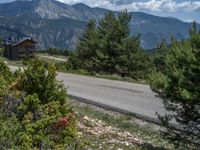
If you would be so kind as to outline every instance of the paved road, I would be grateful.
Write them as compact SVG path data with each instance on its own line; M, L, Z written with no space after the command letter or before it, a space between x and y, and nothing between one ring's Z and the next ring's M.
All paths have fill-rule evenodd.
M68 88L68 94L88 100L90 102L98 105L107 106L110 108L113 108L119 111L123 111L132 113L138 116L138 117L142 117L146 119L152 119L157 120L157 117L156 112L162 114L166 113L163 105L160 99L155 96L155 93L152 92L149 86L145 85L130 83L118 81L103 79L91 77L76 75L61 73L59 73L57 77L58 80L63 81L64 85Z
M68 91L69 95L80 99L93 104L124 112L128 112L136 115L137 116L150 121L157 121L156 111L160 114L164 114L166 112L162 103L160 99L155 96L155 93L152 92L149 86L145 85L130 83L118 81L103 79L91 77L62 73L58 73L57 79L63 82ZM14 70L18 67L12 67L12 70Z

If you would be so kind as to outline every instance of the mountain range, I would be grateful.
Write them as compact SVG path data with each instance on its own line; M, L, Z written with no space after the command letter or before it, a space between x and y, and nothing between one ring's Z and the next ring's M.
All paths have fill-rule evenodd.
M37 42L41 50L52 47L63 49L74 49L76 44L77 40L81 35L84 30L88 20L93 19L99 20L104 17L105 13L110 11L110 10L99 8L92 8L84 4L80 3L73 5L69 5L53 0L18 0L13 2L0 4L0 36L4 38L27 36L33 37ZM150 49L154 48L164 39L168 41L172 35L180 40L188 37L188 31L192 24L184 22L175 18L165 17L160 17L140 12L131 12L132 18L130 24L130 31L132 36L140 34L141 36L141 46L146 49ZM119 12L113 12L117 14Z

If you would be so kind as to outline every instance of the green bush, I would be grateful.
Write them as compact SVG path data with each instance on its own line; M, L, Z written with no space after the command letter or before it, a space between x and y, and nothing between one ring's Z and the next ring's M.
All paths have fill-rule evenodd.
M66 99L66 91L64 87L61 83L56 80L56 67L52 64L50 63L48 64L44 62L37 60L33 60L27 67L22 74L20 79L19 81L19 85L20 89L26 93L28 95L32 95L36 93L43 104L53 101L60 101L61 104L65 103Z
M14 82L9 85L5 86L5 89L1 88L1 90L7 89L7 95L2 96L2 99L0 105L1 109L0 122L3 128L0 129L0 135L7 135L7 137L3 136L0 136L0 149L67 149L71 145L73 145L76 139L76 119L72 109L67 102L66 90L62 84L56 80L56 72L54 65L45 63L38 60L31 60L26 69L22 72L18 73L18 78ZM16 126L12 125L12 124L16 124ZM10 123L11 125L6 125Z
M0 57L0 76L6 80L6 81L11 82L13 78L12 74L9 68Z

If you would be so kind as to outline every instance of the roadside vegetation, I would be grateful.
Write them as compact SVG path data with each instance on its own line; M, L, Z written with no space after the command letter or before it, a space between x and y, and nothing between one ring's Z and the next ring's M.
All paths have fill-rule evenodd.
M192 28L190 31L190 36L188 40L183 41L179 42L174 39L172 39L170 47L167 47L165 43L162 44L159 54L155 56L154 63L155 63L155 67L152 72L149 79L152 89L159 94L159 96L163 99L164 103L166 109L171 111L174 113L167 114L164 116L159 116L159 118L162 122L162 123L169 131L161 133L165 136L162 136L169 139L178 146L181 144L184 145L185 149L200 149L200 85L200 31L196 28L196 24L194 23ZM171 120L175 120L178 124L178 129L171 124Z
M46 64L38 60L33 60L27 67L23 72L17 71L14 75L10 72L8 67L5 65L3 61L0 61L0 122L1 127L0 130L0 149L65 149L69 147L73 147L76 139L76 121L74 113L70 106L68 105L66 91L62 84L56 81L56 68L51 64Z

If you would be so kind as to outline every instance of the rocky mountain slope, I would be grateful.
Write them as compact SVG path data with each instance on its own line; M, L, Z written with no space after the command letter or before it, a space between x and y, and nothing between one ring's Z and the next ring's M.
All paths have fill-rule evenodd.
M69 5L53 0L19 0L9 3L0 4L0 36L6 38L16 36L30 36L34 38L38 43L41 49L52 47L74 49L76 44L77 39L81 34L84 29L86 24L89 19L101 19L108 10L99 8L92 8L86 5L82 4ZM163 39L169 40L171 35L174 35L176 38L181 39L187 38L189 29L192 25L190 23L186 23L174 18L167 18L159 17L139 12L132 12L132 18L130 26L131 31L131 35L141 34L141 45L146 49L155 48L159 42Z

